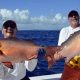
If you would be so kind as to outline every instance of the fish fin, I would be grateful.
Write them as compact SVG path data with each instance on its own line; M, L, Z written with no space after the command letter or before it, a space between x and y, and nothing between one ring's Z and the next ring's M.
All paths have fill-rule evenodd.
M11 62L2 62L4 65L5 66L9 68L13 69L13 66ZM0 51L0 55L3 56L4 54L1 49ZM1 48L1 43L0 46Z
M46 56L48 57L45 56L46 59L48 63L48 69L50 69L52 67L53 63L53 58L52 60L51 56Z
M4 66L5 66L9 68L13 69L13 66L11 62L2 62Z
M4 65L5 66L9 68L13 69L13 66L11 62L2 62ZM4 54L0 49L0 55L3 56Z

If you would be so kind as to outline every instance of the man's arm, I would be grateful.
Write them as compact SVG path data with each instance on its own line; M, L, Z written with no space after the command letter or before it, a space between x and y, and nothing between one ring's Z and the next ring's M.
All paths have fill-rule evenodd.
M66 33L65 35L66 32L64 27L63 30L62 28L59 35L58 46L62 46L61 45L66 39Z
M33 71L36 67L37 65L38 59L30 59L32 60L25 61L25 65L27 70L29 71Z

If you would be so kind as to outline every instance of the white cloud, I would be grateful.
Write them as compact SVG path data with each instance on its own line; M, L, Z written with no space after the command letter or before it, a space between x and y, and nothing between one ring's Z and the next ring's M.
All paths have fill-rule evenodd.
M39 29L45 29L49 28L52 29L51 27L51 26L55 28L52 28L55 29L57 28L53 25L60 24L64 24L62 23L66 22L66 17L64 16L61 15L63 14L58 13L54 16L47 16L41 15L37 17L36 16L32 17L30 14L29 10L22 10L16 9L12 11L13 10L4 9L0 9L0 22L7 21L5 20L11 19L16 21L19 26L20 29L23 29L23 25L22 27L23 24L27 30L28 27L28 29L32 28L30 29L36 29L34 28Z
M0 15L2 16L0 16L2 20L4 20L11 19L21 23L25 23L24 22L29 20L29 11L27 10L21 10L17 9L13 11L5 9L0 9Z
M28 10L24 10L20 11L21 10L18 9L14 10L14 13L13 11L15 19L20 20L18 21L22 20L20 21L25 21L26 19L26 22L29 18L29 11Z
M31 22L34 23L43 23L41 24L46 23L48 22L48 18L44 16L40 16L38 17L31 17Z
M11 18L12 18L12 11L5 9L0 9L0 14L2 17L2 19Z
M55 19L59 21L60 20L62 19L62 15L59 13L55 15Z

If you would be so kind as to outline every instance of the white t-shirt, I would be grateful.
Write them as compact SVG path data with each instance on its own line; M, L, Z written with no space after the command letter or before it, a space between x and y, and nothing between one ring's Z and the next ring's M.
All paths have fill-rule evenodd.
M60 32L59 38L58 45L59 46L65 41L69 38L70 35L79 30L80 30L80 27L74 28L70 27L72 26L67 26L69 27L62 28Z
M19 80L23 78L26 74L26 69L29 71L33 71L35 68L37 64L37 59L31 59L33 60L26 61L22 63L17 63L13 64L13 69L8 68L1 63L0 64L0 80Z

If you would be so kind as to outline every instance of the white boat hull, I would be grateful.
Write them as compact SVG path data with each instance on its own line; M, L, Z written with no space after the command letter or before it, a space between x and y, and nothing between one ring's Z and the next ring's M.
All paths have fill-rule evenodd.
M30 80L60 80L60 78L62 74L60 73L61 74L56 74L46 75L33 77L30 77Z

